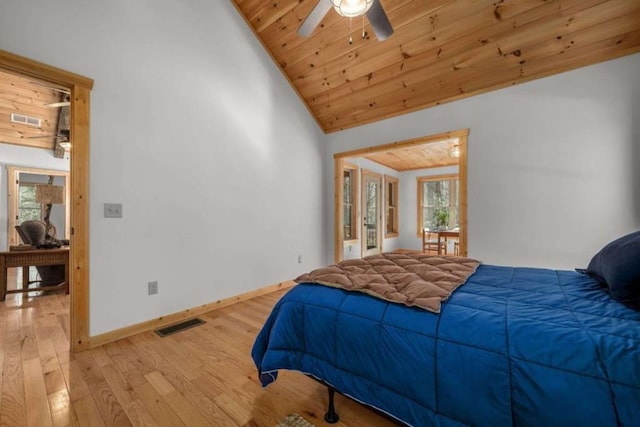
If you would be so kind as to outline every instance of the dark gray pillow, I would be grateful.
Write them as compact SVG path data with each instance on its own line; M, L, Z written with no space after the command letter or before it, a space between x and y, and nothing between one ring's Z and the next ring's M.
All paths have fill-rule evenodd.
M606 284L610 294L615 300L636 306L640 301L640 230L612 241L606 245L594 256L585 272L594 277L602 283Z

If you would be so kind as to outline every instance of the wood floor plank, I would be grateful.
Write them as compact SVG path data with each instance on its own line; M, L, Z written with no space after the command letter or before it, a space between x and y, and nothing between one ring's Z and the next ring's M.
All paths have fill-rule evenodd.
M6 316L6 312L0 310L0 343L4 343L8 341L6 341L6 323L7 325ZM4 366L4 362L5 348L4 346L0 346L0 370L2 370ZM4 375L0 373L0 410L2 407L2 395L3 383Z
M49 405L52 419L54 427L80 426L76 416L75 411L67 390L64 389L48 395Z
M69 353L69 296L61 293L39 296L12 294L0 306L0 426L46 425L65 426L155 425L160 426L274 426L279 419L293 412L298 412L317 426L325 425L323 418L327 403L326 388L297 372L282 371L277 382L265 389L260 386L250 353L255 337L273 306L287 290L283 290L202 315L205 324L162 338L150 332L108 344L100 348L76 354ZM336 401L341 418L336 427L360 426L385 427L392 423L351 400L337 396Z
M53 424L49 407L49 402L44 381L44 377L41 364L39 358L33 358L23 362L23 366L25 390L25 399L26 403L25 407L27 415L27 424L31 426L39 426L43 427L52 426Z
M78 354L76 358L82 374L87 384L95 402L106 424L111 425L128 426L132 424L123 409L122 404L116 397L97 364L91 352L84 352Z
M44 373L44 378L46 390L48 395L50 395L61 391L66 390L67 386L61 367L57 367L57 369Z
M185 424L189 426L206 426L210 424L207 421L185 397L177 391L169 381L158 371L154 371L146 376L150 383L154 388L162 397L165 401Z
M88 394L77 400L73 401L74 406L78 421L81 426L104 427L105 423L99 410L91 394Z
M54 370L59 369L59 363L56 350L52 340L48 338L44 339L38 339L37 344L38 352L42 367L42 372L46 374L47 373Z
M134 391L149 412L159 425L180 427L186 425L164 401L162 397L153 386L150 382L145 382L144 384L134 387Z
M0 410L0 426L19 426L26 425L26 418L24 388L24 382L22 365L21 344L17 340L12 343L5 346L5 353L2 374L4 378L2 386L2 394Z

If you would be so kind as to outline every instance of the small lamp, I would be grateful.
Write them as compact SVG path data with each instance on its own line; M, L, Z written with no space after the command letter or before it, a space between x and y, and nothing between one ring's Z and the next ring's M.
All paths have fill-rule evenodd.
M57 186L50 184L36 184L36 202L48 205L47 206L44 221L46 225L45 239L47 240L56 239L56 234L55 229L50 222L50 216L53 203L54 204L63 204L65 201L65 197L64 186Z
M450 156L455 158L459 158L460 156L460 149L459 145L455 145L450 149L449 154Z

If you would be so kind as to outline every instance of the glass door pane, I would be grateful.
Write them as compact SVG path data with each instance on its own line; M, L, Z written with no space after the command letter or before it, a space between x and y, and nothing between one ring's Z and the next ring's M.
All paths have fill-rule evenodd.
M363 173L362 199L363 225L363 237L362 257L381 253L381 222L380 218L381 208L381 177L377 175L371 175Z

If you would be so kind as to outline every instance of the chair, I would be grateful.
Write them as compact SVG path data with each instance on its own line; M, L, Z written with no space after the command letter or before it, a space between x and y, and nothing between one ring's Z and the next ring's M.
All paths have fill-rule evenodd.
M446 255L447 251L446 244L444 240L440 242L440 251L438 245L438 232L433 232L425 228L423 231L423 252L429 254L429 253L442 254Z
M24 242L25 243L37 247L45 243L46 229L46 225L43 221L31 220L21 222L20 227L23 233L19 233ZM60 284L65 281L65 265L54 265L52 266L36 266L36 268L41 280L30 281L28 277L23 278L24 282L28 285L32 283L39 282L41 286L52 286ZM26 237L28 241L24 241Z

